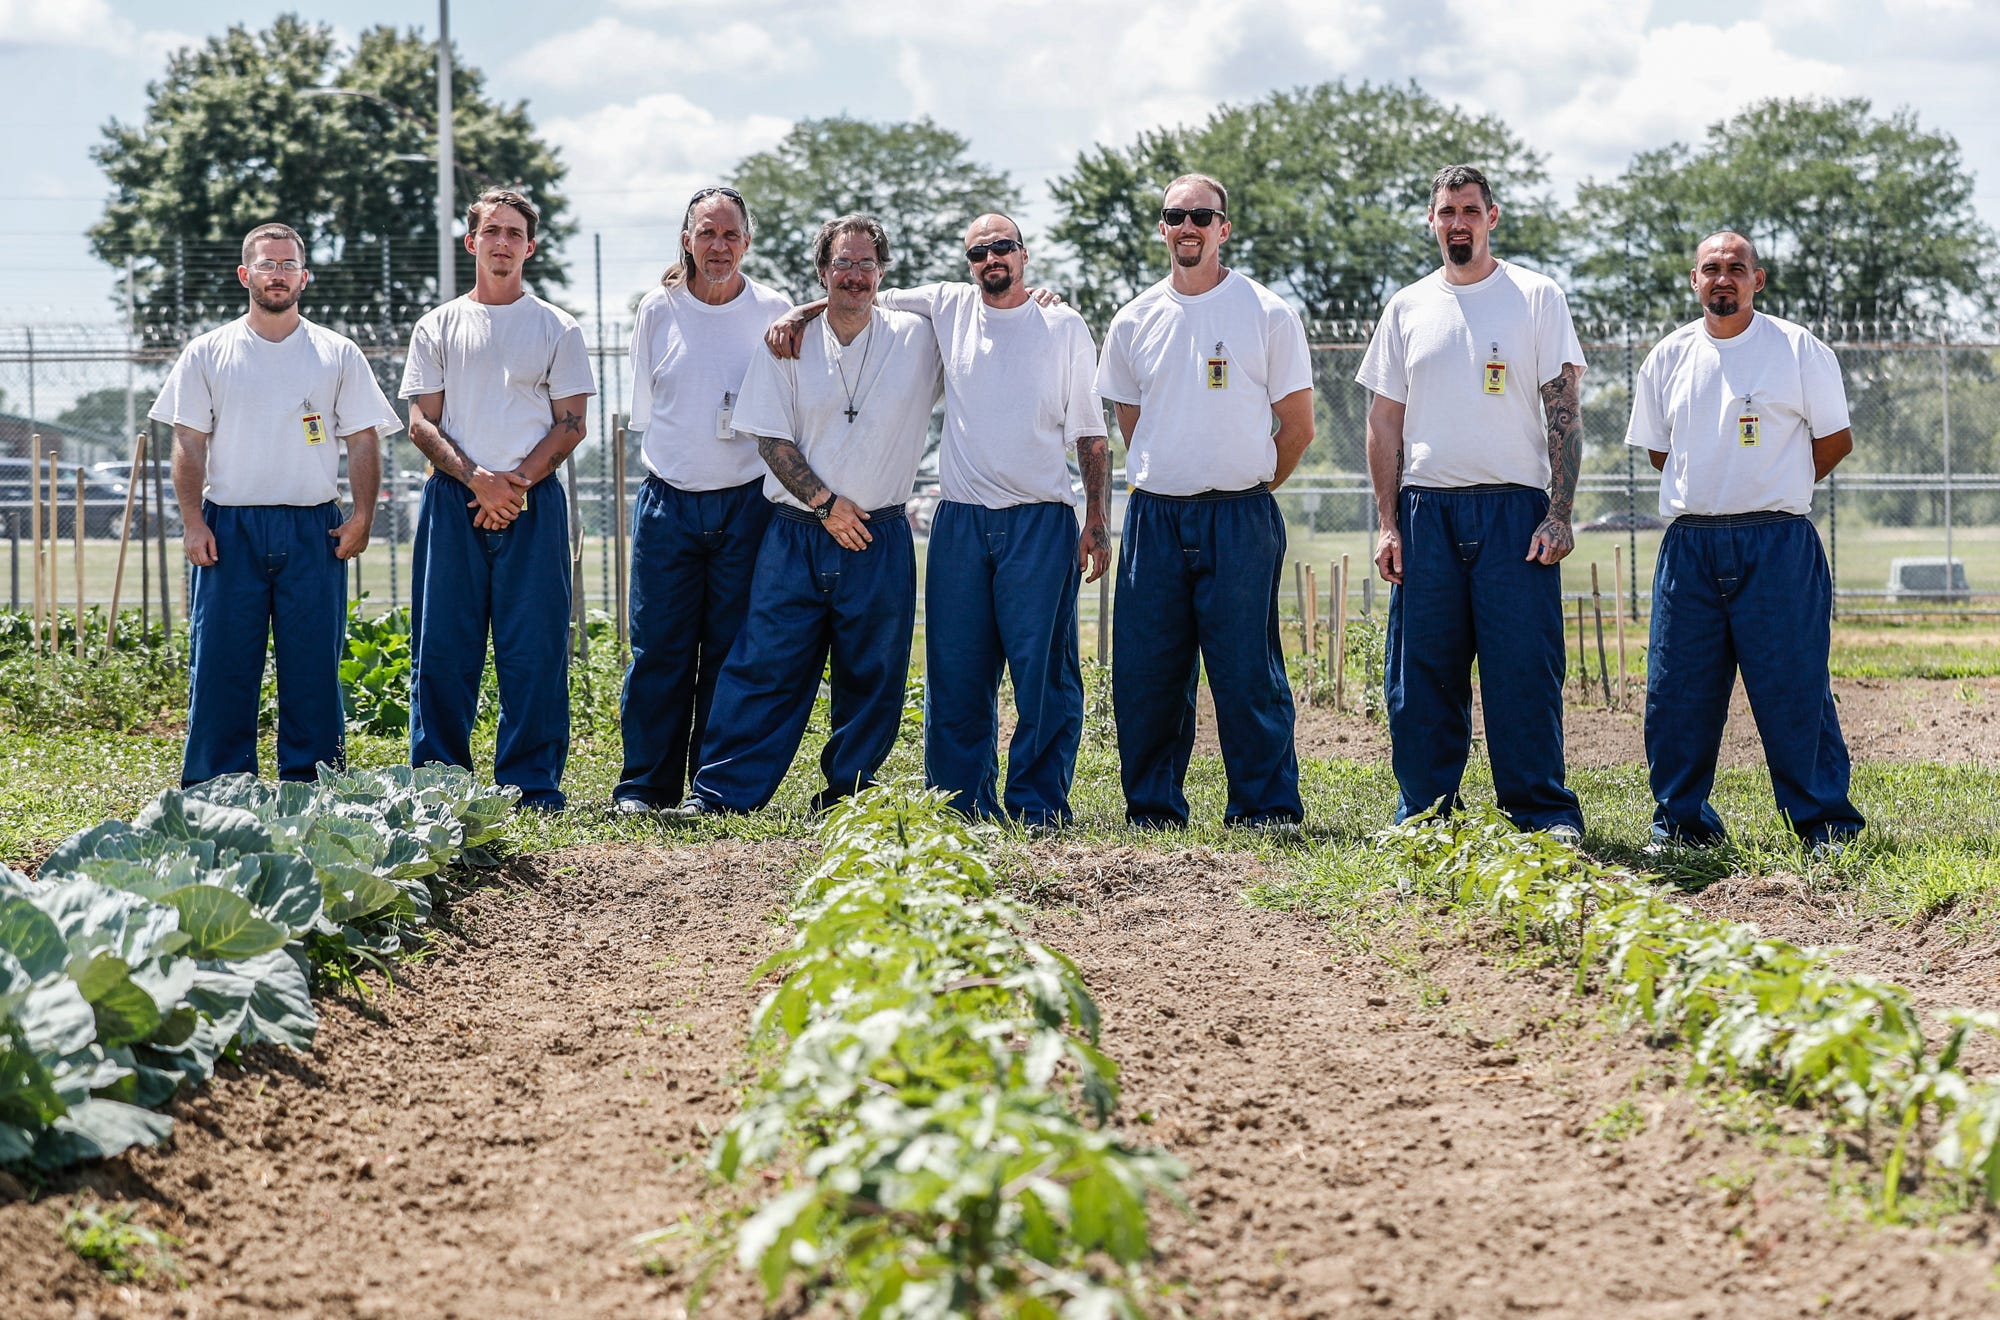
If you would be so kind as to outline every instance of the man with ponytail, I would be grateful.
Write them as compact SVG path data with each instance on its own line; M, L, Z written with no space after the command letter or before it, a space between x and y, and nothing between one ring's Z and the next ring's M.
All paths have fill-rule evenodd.
M631 657L622 702L624 766L612 796L618 814L641 815L680 803L700 755L718 673L744 622L757 553L773 508L761 491L766 469L755 438L732 425L745 374L767 326L790 308L788 297L743 275L740 268L754 236L754 221L742 196L728 187L707 187L694 194L683 216L676 261L639 306L632 343L631 429L638 432L647 476L633 507L630 615Z

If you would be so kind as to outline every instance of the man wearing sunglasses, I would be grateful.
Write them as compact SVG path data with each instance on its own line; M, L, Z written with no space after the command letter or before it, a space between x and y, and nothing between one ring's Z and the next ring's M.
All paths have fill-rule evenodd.
M190 707L182 776L183 787L227 773L258 773L258 708L268 636L273 639L279 696L277 755L280 779L312 780L319 762L343 763L344 725L338 674L346 614L344 562L364 552L379 491L379 436L402 426L355 343L302 317L297 306L309 279L300 235L283 224L266 224L246 236L237 273L251 300L247 315L189 342L148 415L174 428L173 476L191 574ZM337 499L341 447L346 446L354 512L343 520Z
M1285 523L1271 494L1294 470L1313 436L1312 376L1306 338L1299 314L1270 291L1220 263L1221 248L1230 235L1227 190L1211 177L1191 173L1168 185L1158 231L1170 254L1170 275L1120 310L1109 327L1098 375L1099 394L1116 405L1133 493L1126 512L1114 617L1113 694L1127 819L1140 827L1181 826L1189 816L1183 781L1193 746L1199 670L1207 671L1227 779L1224 825L1296 835L1302 815L1293 731L1294 710L1280 645L1277 595L1286 540Z
M1454 810L1470 746L1473 663L1476 659L1497 806L1520 828L1580 837L1583 821L1576 795L1565 785L1562 708L1565 666L1560 561L1574 546L1570 517L1583 443L1578 394L1584 359L1562 291L1548 278L1493 257L1489 239L1500 217L1484 174L1469 165L1443 168L1433 179L1428 217L1443 259L1440 270L1395 294L1384 308L1356 379L1375 394L1367 419L1367 453L1382 529L1375 563L1391 589L1385 684L1400 820L1435 807Z
M931 325L944 363L945 423L939 458L940 504L930 533L926 587L925 776L969 816L1011 818L1039 831L1061 828L1072 820L1069 796L1084 715L1076 619L1079 580L1096 581L1108 569L1108 463L1101 405L1094 391L1095 347L1081 316L1026 287L1026 250L1014 221L991 213L974 220L965 236L969 281L878 292L877 305L920 315ZM1003 796L998 779L998 690L1003 667L1012 676L1017 714ZM811 303L771 328L772 352L791 357L801 327L821 306ZM1074 451L1083 480L1085 515L1080 537L1067 455Z
M718 679L699 768L679 818L761 809L775 795L801 743L823 672L831 665L831 730L820 759L826 785L812 800L817 811L869 784L891 750L900 725L915 611L915 544L904 512L927 441L929 417L941 392L939 354L922 320L875 306L876 287L892 259L888 234L872 216L847 214L823 224L815 243L815 265L828 292L826 313L794 361L753 353L734 418L735 429L754 435L769 472L763 491L774 507L752 574L747 619Z

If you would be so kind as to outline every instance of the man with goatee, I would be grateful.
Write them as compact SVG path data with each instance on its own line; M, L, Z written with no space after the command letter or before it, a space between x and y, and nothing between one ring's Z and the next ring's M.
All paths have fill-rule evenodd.
M1096 581L1108 569L1108 463L1102 408L1094 389L1095 347L1081 316L1025 285L1026 246L1013 219L989 213L972 221L964 240L971 282L947 282L877 293L877 305L918 315L930 323L944 363L945 421L939 456L940 503L930 532L926 579L925 762L927 783L951 793L954 805L969 816L1012 819L1037 832L1058 829L1071 822L1070 792L1083 722L1083 693L1076 631L1079 580ZM998 776L998 695L1003 669L1011 675L1016 713L1004 793ZM790 357L804 321L817 314L824 302L806 305L771 329L772 351ZM1068 457L1073 451L1082 477L1085 513L1080 535Z
M1453 165L1433 177L1428 219L1444 260L1439 271L1397 292L1385 307L1356 379L1375 394L1367 419L1367 454L1382 530L1374 563L1391 587L1385 689L1400 820L1432 808L1455 810L1470 746L1473 665L1476 659L1497 806L1520 828L1579 838L1584 824L1578 802L1565 783L1562 712L1565 654L1559 561L1574 548L1571 513L1583 442L1578 395L1584 360L1563 293L1550 279L1494 256L1489 243L1501 217L1484 174L1470 165Z
M1198 677L1207 672L1227 783L1224 825L1296 836L1303 816L1293 735L1294 709L1280 644L1277 596L1286 541L1285 523L1271 492L1293 472L1313 436L1312 374L1306 336L1298 313L1267 289L1220 262L1230 232L1227 189L1210 176L1189 173L1167 186L1157 230L1170 255L1169 276L1122 308L1108 328L1097 380L1100 395L1114 404L1127 446L1130 487L1116 589L1113 662L1114 710L1128 822L1141 827L1185 826L1190 808L1183 788L1194 739Z
M297 304L310 278L301 237L289 226L273 223L254 228L243 241L237 276L251 298L246 315L189 342L148 415L174 428L173 479L184 527L184 552L190 564L190 705L182 777L184 787L227 773L258 773L258 711L268 636L274 649L279 702L277 756L280 779L311 780L319 763L342 765L345 728L338 674L346 619L344 562L366 549L379 490L379 436L402 426L354 342L303 318ZM343 519L337 499L341 448L347 452L353 511Z
M1748 237L1724 230L1700 243L1690 279L1704 316L1660 340L1638 371L1627 441L1663 472L1658 510L1671 521L1658 554L1649 645L1645 737L1655 810L1652 835L1662 844L1706 845L1722 842L1725 826L1709 801L1730 695L1739 670L1764 749L1778 809L1801 840L1823 854L1836 853L1865 823L1849 794L1850 765L1828 676L1832 583L1819 535L1808 518L1814 487L1854 448L1838 359L1824 343L1800 326L1753 309L1767 276Z

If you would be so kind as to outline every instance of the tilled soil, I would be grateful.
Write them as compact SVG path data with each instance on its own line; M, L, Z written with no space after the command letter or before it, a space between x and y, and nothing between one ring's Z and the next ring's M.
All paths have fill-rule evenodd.
M1159 1209L1160 1270L1189 1312L1203 1316L1951 1317L1993 1314L1994 1220L1969 1216L1934 1231L1876 1229L1829 1214L1825 1163L1765 1154L1656 1081L1672 1062L1599 1026L1595 1005L1570 1000L1559 975L1511 970L1458 939L1416 944L1401 966L1333 944L1325 923L1246 908L1239 896L1260 865L1245 855L1052 842L1034 850L1045 938L1076 957L1105 1014L1104 1047L1124 1065L1124 1121L1187 1161L1194 1218ZM679 1315L684 1285L640 1270L631 1236L703 1212L701 1155L732 1109L755 962L782 937L771 917L792 852L780 846L719 843L705 847L587 847L516 864L507 881L456 906L460 938L366 1005L334 1004L311 1057L261 1057L182 1106L175 1148L110 1162L36 1202L0 1205L0 1316L582 1317ZM57 1243L54 1229L71 1189L142 1201L148 1218L185 1238L186 1290L104 1286ZM762 1313L753 1286L729 1278L704 1314L738 1318Z

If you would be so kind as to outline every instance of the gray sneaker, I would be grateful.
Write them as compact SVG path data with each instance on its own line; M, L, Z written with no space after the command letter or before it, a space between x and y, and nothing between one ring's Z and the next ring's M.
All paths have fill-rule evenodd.
M655 815L655 809L650 804L635 798L615 798L611 806L611 813L614 817L622 819L640 819L649 818Z

